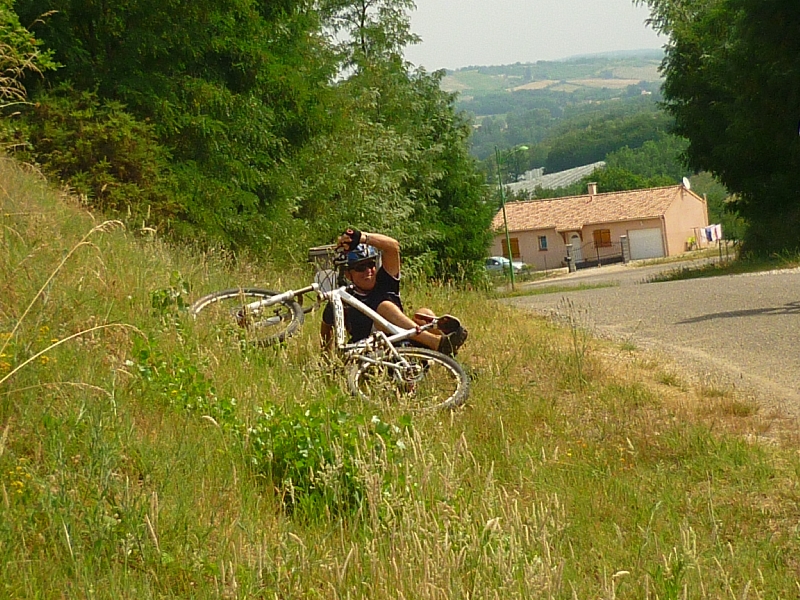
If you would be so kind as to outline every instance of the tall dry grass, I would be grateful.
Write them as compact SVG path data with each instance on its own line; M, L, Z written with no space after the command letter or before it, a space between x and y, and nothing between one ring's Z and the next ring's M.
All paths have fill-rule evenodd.
M474 380L469 404L459 412L407 417L400 406L357 404L342 391L341 376L320 356L314 314L299 337L282 347L254 350L188 319L181 307L196 296L237 283L273 288L301 284L310 274L304 264L285 270L215 252L200 254L169 247L144 232L97 229L101 222L29 170L3 159L0 163L0 397L0 597L186 598L742 598L793 597L798 591L798 458L789 438L779 436L768 417L729 390L694 387L650 355L594 338L582 314L560 326L506 307L485 294L435 285L404 290L409 310L423 305L464 318L471 337L459 356ZM267 406L278 406L301 428L304 411L320 405L343 418L318 425L359 439L352 446L334 435L332 449L354 448L355 482L364 497L343 509L314 503L309 510L287 509L287 488L255 466L254 436ZM370 429L373 418L394 428L380 441ZM326 467L333 478L345 462L335 454ZM319 486L334 484L319 471Z

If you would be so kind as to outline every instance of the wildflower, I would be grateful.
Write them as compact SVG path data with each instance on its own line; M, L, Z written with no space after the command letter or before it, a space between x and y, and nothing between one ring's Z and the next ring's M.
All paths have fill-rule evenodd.
M43 355L40 357L40 361L42 365L47 365L50 360L50 359L47 355Z
M44 325L40 327L39 330L42 335L49 333L50 329L47 325Z

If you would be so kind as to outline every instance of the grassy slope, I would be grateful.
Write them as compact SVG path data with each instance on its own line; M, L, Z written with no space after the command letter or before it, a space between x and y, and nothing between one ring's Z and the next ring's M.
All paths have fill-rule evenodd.
M646 598L795 596L798 583L798 456L792 449L793 432L778 431L766 416L724 390L692 386L650 356L591 338L581 326L582 314L562 328L508 309L484 295L436 287L407 290L408 302L462 315L472 334L460 357L475 380L468 408L456 413L413 417L413 428L401 430L406 452L358 455L367 498L348 512L312 511L286 513L270 481L257 475L250 426L258 421L258 407L271 403L290 409L318 403L400 424L403 411L389 406L358 406L342 393L340 377L330 375L318 355L312 316L301 337L279 350L240 350L235 340L189 321L180 307L184 300L238 282L274 287L302 282L305 269L279 277L276 270L216 254L194 255L165 247L156 239L107 225L76 246L99 222L31 174L2 159L0 169L0 347L0 481L0 596L56 598L244 597L393 598ZM46 352L8 377L25 359L76 332L89 331ZM65 265L44 285L65 255Z

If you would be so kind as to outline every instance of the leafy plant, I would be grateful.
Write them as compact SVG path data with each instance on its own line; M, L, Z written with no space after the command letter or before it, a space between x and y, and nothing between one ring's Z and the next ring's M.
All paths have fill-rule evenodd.
M157 140L153 126L138 120L119 102L103 99L94 91L77 91L65 84L38 98L38 102L25 111L25 123L20 129L30 144L26 149L18 148L17 153L21 159L32 159L39 163L48 174L55 176L83 197L84 201L96 209L117 214L139 227L144 224L160 226L183 212L168 192L171 185L167 168L169 154Z
M180 319L181 313L185 313L191 304L189 299L190 287L189 283L183 279L181 273L177 271L173 271L170 275L170 286L166 288L158 289L151 291L150 297L152 310L165 324L169 322L176 324L180 323Z
M138 376L140 385L146 393L154 395L170 406L211 418L218 425L224 429L236 431L240 426L235 414L237 402L235 398L219 397L213 384L204 374L196 362L180 351L172 351L168 356L159 349L152 339L146 342L138 341L134 347L133 358L126 361L126 366L134 369Z
M351 414L321 403L314 403L307 407L301 405L289 410L275 405L268 405L249 431L252 460L257 469L278 489L285 507L291 511L299 511L306 516L325 514L329 510L336 512L351 512L364 505L367 499L370 480L377 479L382 489L387 465L402 462L405 445L400 427L391 425L375 415L368 420L363 415ZM410 417L400 420L404 428L411 427Z

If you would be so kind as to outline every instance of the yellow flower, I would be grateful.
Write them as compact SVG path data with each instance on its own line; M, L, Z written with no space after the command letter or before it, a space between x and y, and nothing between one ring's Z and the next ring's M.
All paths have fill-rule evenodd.
M42 365L47 365L50 360L50 359L47 355L43 355L40 357L40 361Z

